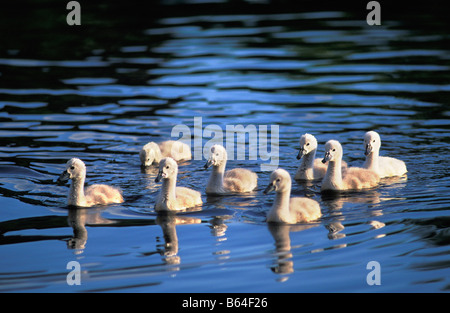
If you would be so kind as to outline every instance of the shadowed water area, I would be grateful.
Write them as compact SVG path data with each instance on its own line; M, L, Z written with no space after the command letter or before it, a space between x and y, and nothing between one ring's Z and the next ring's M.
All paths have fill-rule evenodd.
M449 162L450 84L449 21L436 2L409 11L383 5L381 26L367 25L365 2L359 7L327 3L302 5L284 1L164 1L145 6L135 2L81 3L82 26L67 26L65 4L58 1L27 1L2 7L0 57L0 292L88 292L92 291L153 292L449 292L450 196ZM275 165L295 175L300 135L312 133L319 142L317 157L323 157L325 141L337 138L344 148L344 159L350 166L362 166L365 158L363 140L366 130L376 130L382 137L381 155L403 159L409 171L404 177L383 179L376 189L324 196L320 191L321 182L292 182L292 196L307 196L320 202L323 217L311 224L286 225L268 224L264 219L276 196L263 194L271 172L260 167L276 159L250 158L250 148L260 147L262 137L245 136L245 159L230 158L226 168L244 167L255 171L259 177L257 190L249 194L218 197L205 196L205 188L212 169L204 170L205 159L200 151L214 135L204 130L223 130L223 145L238 142L239 136L226 137L226 125L268 126L268 153L275 141L272 126L279 126L278 159ZM155 199L161 184L155 182L158 167L140 168L139 151L149 141L177 140L180 134L170 135L177 124L189 128L193 154L201 156L179 164L178 184L202 192L202 210L165 216L154 212ZM67 206L68 185L55 183L71 157L81 158L87 165L86 184L102 183L121 187L125 203L76 210ZM69 286L66 280L70 260L81 264L81 286ZM381 264L381 286L369 286L366 280L370 260Z

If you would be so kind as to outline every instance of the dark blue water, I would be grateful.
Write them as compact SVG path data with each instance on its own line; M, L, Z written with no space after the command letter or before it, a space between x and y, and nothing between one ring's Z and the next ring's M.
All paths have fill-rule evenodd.
M3 40L0 53L0 291L51 292L121 291L132 292L440 292L450 289L450 181L448 176L450 135L448 22L434 11L416 11L398 18L386 10L381 26L368 26L365 20L366 11L332 8L271 8L271 4L246 2L237 12L231 2L221 1L217 4L164 4L147 17L126 7L83 5L82 28L76 29L65 25L65 14L55 5L33 6L28 14L0 20ZM359 166L364 162L363 134L370 129L381 133L383 154L404 160L409 170L406 177L383 180L378 188L331 197L320 195L320 181L309 184L293 182L292 195L305 195L319 201L324 217L311 225L271 226L263 220L273 201L273 195L262 195L271 171L261 170L262 158L251 160L247 149L244 160L229 160L228 167L247 167L259 173L259 189L250 195L207 198L204 191L210 171L204 170L205 158L180 163L178 184L201 190L204 202L202 210L169 217L158 216L152 208L160 185L154 182L157 169L141 170L137 153L146 142L168 140L175 125L185 125L191 132L192 146L200 138L200 150L212 137L204 132L211 124L225 132L227 125L279 126L279 166L295 175L298 139L305 131L315 135L319 142L318 157L323 155L323 144L329 139L338 139L344 147L344 158L350 165ZM79 156L87 164L87 184L106 183L122 187L126 201L122 204L75 210L66 207L67 186L54 183L68 159ZM369 286L366 281L369 261L377 261L381 267L381 285ZM70 260L81 264L81 286L69 286L66 281ZM44 23L38 23L43 16L57 17Z

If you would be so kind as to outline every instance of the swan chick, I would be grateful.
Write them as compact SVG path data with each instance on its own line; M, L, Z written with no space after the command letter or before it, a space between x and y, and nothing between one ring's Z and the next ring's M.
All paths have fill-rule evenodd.
M176 211L185 210L197 206L202 205L202 201L200 192L194 190L186 187L177 187L176 183L178 171L178 163L172 158L168 157L162 159L159 164L159 172L154 182L160 182L162 179L162 187L156 199L155 210L157 211Z
M140 160L142 166L150 166L154 163L158 164L162 158L167 157L172 157L175 161L188 160L192 159L192 155L190 147L186 144L180 141L168 140L169 141L164 141L158 144L154 142L150 142L143 146L139 154Z
M382 178L396 176L401 176L407 172L406 164L401 160L395 158L389 157L379 156L381 145L381 139L378 133L374 131L370 131L365 133L364 139L364 143L366 159L363 165L364 168L371 170L375 172Z
M326 173L327 168L327 164L322 162L322 158L315 158L317 150L318 144L316 138L310 134L306 133L300 137L300 145L299 152L297 156L297 160L301 160L301 162L294 177L295 180L314 180L323 179ZM343 170L347 167L347 163L343 160L342 163Z
M291 178L288 172L283 169L277 169L270 174L270 183L264 191L264 195L274 190L276 193L276 197L273 205L267 215L267 222L279 222L293 224L301 222L310 222L316 220L321 217L321 211L319 203L312 199L304 197L290 197L291 191Z
M357 190L374 187L378 185L380 179L378 174L373 171L364 168L352 167L346 169L344 176L342 173L342 166L341 166L343 151L341 144L336 140L329 140L325 146L325 155L322 162L328 162L328 166L326 174L322 182L321 191L332 190Z
M210 156L204 167L206 169L213 165L213 169L206 187L206 194L214 195L220 195L238 193L244 193L253 191L257 186L257 181L258 177L256 173L247 169L241 168L236 168L225 172L227 160L227 153L224 147L220 145L212 145Z
M300 180L311 180L323 178L325 175L327 166L321 162L321 160L315 158L316 153L318 144L316 138L312 135L306 133L300 137L300 148L297 157L301 162L293 179Z
M72 180L70 187L68 198L68 205L84 207L89 207L95 205L101 205L124 202L121 191L119 188L107 185L99 184L95 184L90 186L85 189L84 185L86 177L86 167L83 161L77 158L72 158L67 162L65 170L63 172L56 181L61 182Z

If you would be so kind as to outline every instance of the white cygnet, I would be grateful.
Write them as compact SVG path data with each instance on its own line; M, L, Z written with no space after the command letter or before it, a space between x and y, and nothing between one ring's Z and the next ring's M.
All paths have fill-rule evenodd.
M158 144L154 142L150 142L143 146L139 154L141 163L144 166L149 166L154 163L158 164L162 158L169 157L173 158L176 162L183 160L190 160L192 157L190 146L180 141L168 140Z
M304 197L290 197L291 191L291 178L288 172L283 169L277 169L270 174L270 183L264 191L264 195L274 190L276 193L276 197L272 207L267 215L267 222L279 222L293 224L301 222L310 222L316 220L321 217L321 211L319 203L312 199Z
M250 192L254 190L257 186L257 174L247 169L241 168L236 168L225 172L227 160L227 153L224 147L220 145L213 145L211 148L211 153L209 159L205 165L205 169L213 165L213 169L206 187L206 194L215 195L219 195Z
M379 153L381 145L381 139L378 133L374 131L368 131L364 137L364 141L366 160L363 166L365 168L371 170L375 172L382 178L394 176L401 176L407 172L406 164L401 160L390 157L379 156Z
M202 205L202 201L200 192L194 190L186 187L177 187L176 185L178 170L178 164L173 158L168 157L161 160L159 166L159 171L155 181L156 182L162 181L162 187L156 199L155 210L158 211L178 211Z
M300 148L297 157L301 162L294 177L295 180L314 180L321 179L325 176L327 169L328 163L323 163L321 158L315 158L317 150L318 144L316 138L312 135L307 133L302 135L300 139ZM347 167L347 163L343 160L342 163L343 170Z
M343 176L342 171L342 166L341 166L343 151L341 144L335 140L329 140L325 146L325 155L322 162L329 162L326 174L322 182L321 191L334 190L338 191L345 190L356 190L374 187L378 185L380 179L378 174L370 170L356 167L347 168Z
M84 189L84 185L86 176L86 167L83 161L77 158L72 158L66 163L66 168L58 179L58 182L62 182L72 179L68 199L68 205L84 207L89 207L95 205L118 203L123 203L122 191L119 188L101 184L95 184Z

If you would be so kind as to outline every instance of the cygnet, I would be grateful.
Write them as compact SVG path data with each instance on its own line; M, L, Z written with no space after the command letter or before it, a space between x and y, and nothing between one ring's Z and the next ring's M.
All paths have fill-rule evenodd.
M72 180L69 192L68 201L68 205L84 207L89 207L95 205L100 205L116 203L123 203L122 191L118 188L107 185L99 184L95 184L90 186L85 189L84 185L86 177L86 167L83 161L77 158L72 158L67 162L65 170L58 178L58 182L63 182L70 179Z
M277 169L270 174L270 183L264 191L264 195L274 190L276 193L275 201L267 215L267 222L279 222L293 224L301 222L310 222L316 220L321 217L321 211L319 203L312 199L304 197L290 197L291 191L291 178L288 172L283 169Z
M395 158L389 157L379 156L380 149L381 145L381 139L378 133L374 131L368 131L364 137L364 141L366 160L363 166L365 168L371 170L375 172L382 178L394 176L401 176L407 172L407 169L404 161Z
M331 190L335 190L339 191L344 190L357 190L374 187L378 185L380 179L378 174L373 171L364 168L352 167L346 169L344 176L342 173L342 165L341 165L343 154L343 150L341 144L336 140L329 140L325 146L325 155L322 162L328 162L328 166L326 174L322 182L321 189L322 191Z
M194 190L186 187L177 187L176 185L178 170L178 163L173 159L168 157L161 160L159 164L159 172L154 182L160 182L162 179L162 187L156 199L155 211L178 211L202 205L202 201L200 192Z
M213 169L206 187L206 193L212 195L219 195L252 192L257 186L257 174L250 170L242 168L236 168L225 172L227 160L227 153L224 147L220 145L213 145L211 148L211 154L205 166L205 169L213 165Z
M175 161L190 160L192 157L190 146L180 141L167 140L169 141L164 141L158 144L154 142L150 142L143 146L139 154L141 163L141 165L145 166L149 166L154 163L158 164L162 158L169 157L173 158Z
M328 164L326 162L322 164L322 158L315 158L317 150L318 144L316 138L312 135L307 133L302 135L300 139L300 148L297 157L301 162L294 177L295 180L314 180L323 179L326 173ZM344 161L342 161L342 168L344 171L348 164Z

